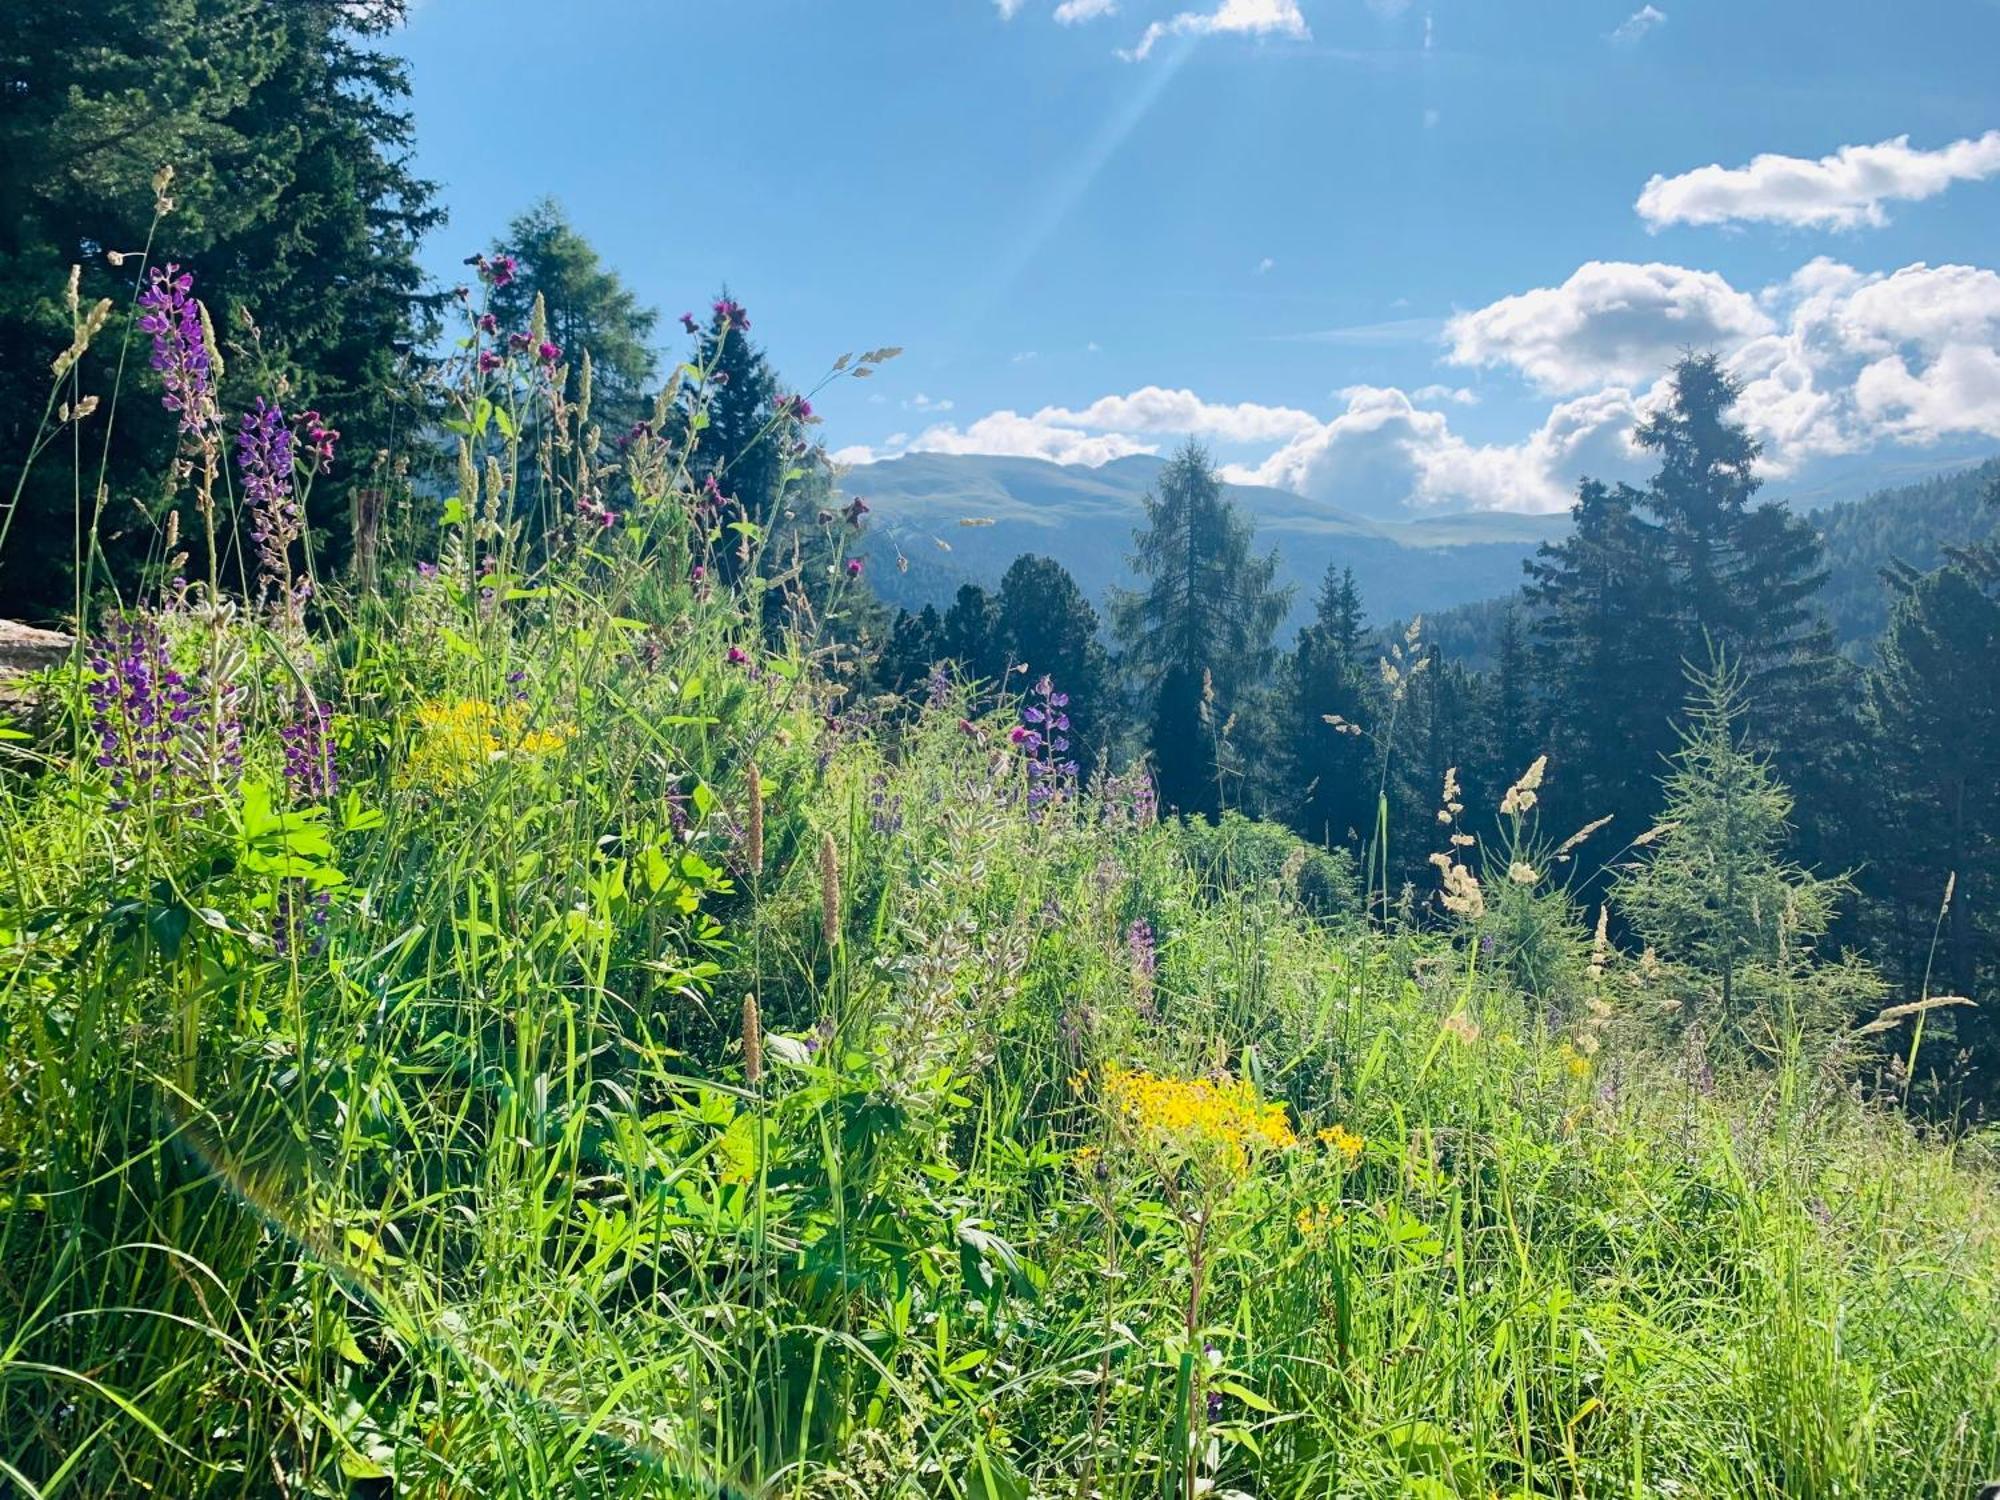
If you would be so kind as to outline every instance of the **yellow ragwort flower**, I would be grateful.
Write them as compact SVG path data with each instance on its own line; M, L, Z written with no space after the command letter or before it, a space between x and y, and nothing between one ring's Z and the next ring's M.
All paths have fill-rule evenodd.
M1351 1168L1358 1163L1364 1148L1364 1140L1338 1123L1317 1131L1317 1139L1333 1153L1340 1157L1346 1167Z
M1160 1149L1217 1162L1236 1176L1247 1171L1255 1157L1269 1151L1288 1149L1298 1144L1282 1104L1260 1100L1253 1084L1244 1079L1181 1079L1113 1066L1105 1070L1104 1096L1121 1121Z
M487 763L513 755L533 757L562 747L572 735L568 725L529 729L526 724L528 706L515 702L499 708L477 699L432 700L417 707L417 737L399 777L403 782L445 792L471 786Z

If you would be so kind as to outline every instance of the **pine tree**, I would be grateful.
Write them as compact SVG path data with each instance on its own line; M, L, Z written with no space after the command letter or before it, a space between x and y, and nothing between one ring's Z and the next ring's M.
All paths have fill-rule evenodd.
M1830 924L1845 881L1822 879L1786 858L1793 800L1764 757L1746 747L1743 675L1718 654L1707 668L1690 670L1691 690L1672 770L1663 783L1666 806L1660 833L1636 865L1620 873L1612 897L1647 944L1692 978L1683 996L1698 1006L1714 1000L1725 1024L1737 1025L1793 975Z
M1068 696L1073 754L1085 766L1106 750L1118 714L1109 655L1101 639L1098 615L1069 572L1051 558L1024 554L1015 560L1002 579L996 601L996 633L1008 656L1031 680L1046 675Z
M1868 722L1877 757L1876 849L1867 876L1869 886L1898 909L1903 969L1913 988L1932 962L1930 946L1942 908L1942 974L1955 994L1975 995L2000 967L2000 924L1993 916L2000 899L2000 593L1959 562L1905 581L1868 681ZM1990 1051L2000 1045L2000 1028L1986 1017L1974 1022ZM1948 880L1954 887L1949 908L1941 905Z
M582 354L587 350L592 362L592 412L606 434L620 433L649 413L658 358L650 343L658 317L657 310L643 305L614 269L605 266L595 248L574 228L556 201L546 197L513 220L492 253L516 258L519 273L504 287L495 287L489 302L503 333L525 331L537 295L544 301L549 338L562 349L569 372L567 398L577 400Z
M1652 782L1674 744L1670 721L1680 669L1669 572L1657 528L1639 515L1640 493L1587 480L1580 486L1572 534L1560 543L1544 545L1527 567L1531 577L1525 596L1534 613L1533 672L1546 687L1541 738L1555 764L1553 804L1558 819L1579 823L1608 815L1627 839L1645 830L1657 801Z
M1190 441L1168 465L1145 500L1146 522L1135 534L1134 571L1147 582L1143 588L1114 595L1113 610L1117 637L1148 710L1148 741L1163 806L1213 816L1221 810L1232 774L1241 788L1264 751L1260 695L1275 663L1274 634L1289 605L1289 590L1274 587L1277 555L1252 556L1252 524L1226 499L1208 452Z
M724 530L715 561L726 583L739 579L757 544L739 526L766 533L776 521L786 482L786 455L778 427L778 378L761 348L750 342L750 314L724 289L705 324L696 324L690 313L681 316L697 337L691 363L714 372L702 412L705 424L697 435L688 432L697 398L690 392L682 401L682 441L695 444L690 472L698 489L712 481L726 503L720 521Z
M1288 662L1285 685L1290 771L1300 793L1295 823L1304 836L1326 847L1357 847L1375 820L1376 779L1373 750L1364 733L1371 719L1369 692L1373 666L1363 660L1364 626L1362 604L1352 569L1330 565L1316 601L1314 620L1303 629Z

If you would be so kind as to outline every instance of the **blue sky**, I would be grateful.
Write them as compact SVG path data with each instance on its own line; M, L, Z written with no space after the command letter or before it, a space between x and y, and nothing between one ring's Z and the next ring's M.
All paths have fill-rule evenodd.
M827 445L855 463L915 448L1026 453L1085 463L1202 436L1236 473L1372 514L1559 507L1578 474L1639 472L1625 435L1678 347L1717 348L1738 372L1778 491L1859 469L1939 463L2000 448L2000 4L1681 0L1114 0L422 0L398 45L412 63L421 170L440 181L453 220L428 249L440 277L537 196L550 192L664 319L703 305L726 280L790 381L808 387L841 351L893 342L908 350L872 383L839 382L819 400Z

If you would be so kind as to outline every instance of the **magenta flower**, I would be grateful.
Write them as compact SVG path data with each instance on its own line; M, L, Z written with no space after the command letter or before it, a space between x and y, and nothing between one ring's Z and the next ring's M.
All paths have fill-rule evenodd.
M679 319L685 331L691 335L698 333L699 328L691 312L683 312Z
M307 447L314 453L321 465L329 465L333 461L336 445L341 435L339 431L326 425L323 416L316 410L308 410L302 414L298 420L303 429Z
M795 420L803 423L813 420L813 409L804 395L794 394L780 399L780 408L786 412Z
M863 498L857 496L841 511L849 525L859 529L862 517L870 513L871 508Z
M530 348L533 342L530 335L524 332L513 332L506 337L509 353L526 353Z
M847 575L851 578L857 578L861 576L863 569L862 559L852 558L847 561L846 568Z
M499 355L490 350L484 350L478 355L477 367L480 374L489 374L500 368L502 361Z
M544 364L553 365L560 360L562 353L561 347L553 342L543 341L539 346L537 351L540 359Z
M480 331L490 334L496 333L498 329L497 317L491 311L478 315L477 326Z
M503 254L498 256L486 267L493 286L499 288L507 286L515 279L518 272L518 263L515 257Z
M732 299L726 297L717 300L713 305L714 317L727 327L747 332L751 325L746 310Z
M731 665L743 665L749 661L748 655L740 647L732 646L728 650L726 660Z

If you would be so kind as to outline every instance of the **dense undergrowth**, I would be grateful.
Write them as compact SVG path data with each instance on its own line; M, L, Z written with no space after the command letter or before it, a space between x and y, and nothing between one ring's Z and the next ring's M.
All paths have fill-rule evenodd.
M50 682L54 710L18 732L0 816L0 1484L25 1495L792 1496L1898 1496L1959 1494L2000 1467L2000 1215L1990 1143L1936 1139L1861 1095L1855 1043L1773 1022L1759 1051L1663 1030L1652 966L1497 920L1480 939L1369 921L1345 864L1262 825L1161 823L1143 777L1072 772L1062 759L1060 684L996 702L941 672L919 703L858 701L810 622L840 608L839 518L822 559L775 571L740 566L764 537L705 509L675 442L647 432L593 476L586 413L528 410L546 356L527 341L487 364L468 348L457 494L423 550L306 596L286 576L253 607L199 586L91 629L99 644ZM198 420L185 436L196 491L216 432ZM1570 954L1559 984L1522 967L1529 948ZM533 550L508 515L564 517Z

